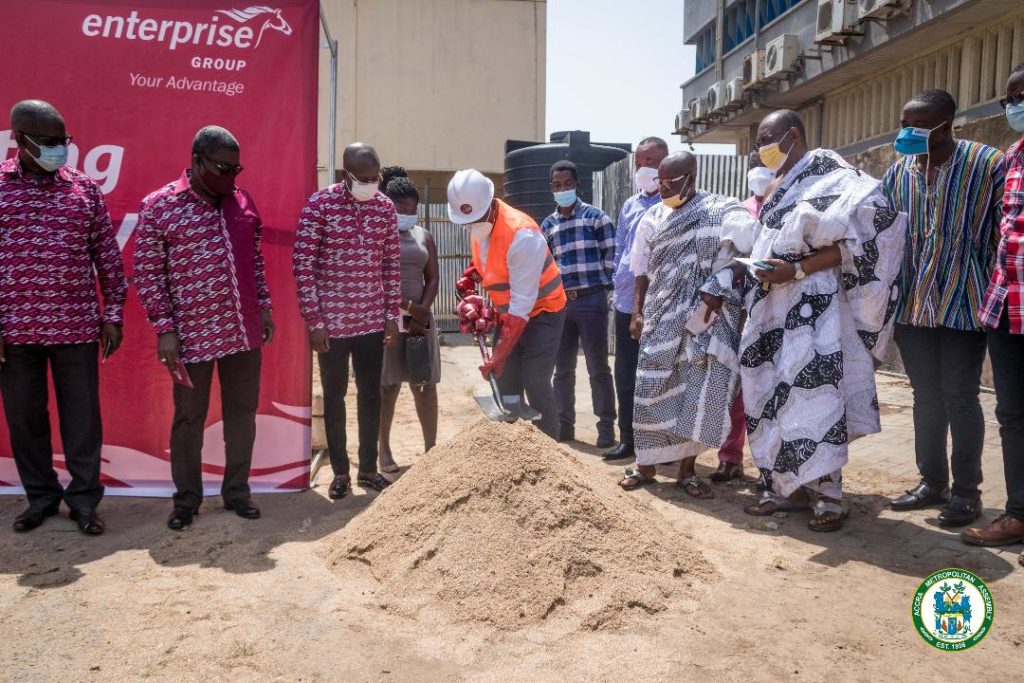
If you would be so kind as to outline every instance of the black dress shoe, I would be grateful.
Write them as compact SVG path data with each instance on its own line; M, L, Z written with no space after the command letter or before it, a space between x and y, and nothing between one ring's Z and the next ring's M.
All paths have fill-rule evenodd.
M258 519L261 515L259 508L254 505L249 497L241 497L225 503L226 510L232 510L240 517L247 519Z
M941 489L933 487L922 481L916 487L891 501L891 509L897 511L909 511L947 503L950 497L950 493L948 488Z
M608 431L610 432L599 432L595 446L600 449L611 448L615 443L614 432Z
M563 443L576 440L575 439L574 425L566 423L560 423L558 442Z
M938 517L939 524L945 526L964 526L978 519L982 512L982 505L980 497L972 499L954 495L940 513Z
M189 527L193 521L194 516L199 513L191 507L175 506L170 516L167 521L168 528L176 531L180 531Z
M99 535L103 533L105 529L105 525L93 508L83 507L71 510L70 517L72 520L76 521L79 529L82 533L90 535Z
M632 444L620 443L618 445L602 454L602 458L606 460L617 460L630 458L630 459L635 457L635 452Z
M335 500L345 497L351 490L351 477L348 475L339 475L334 478L328 490L329 498Z
M12 525L13 529L18 532L25 532L30 531L42 525L46 518L56 515L59 509L59 505L55 507L38 509L30 507L22 513L18 515Z

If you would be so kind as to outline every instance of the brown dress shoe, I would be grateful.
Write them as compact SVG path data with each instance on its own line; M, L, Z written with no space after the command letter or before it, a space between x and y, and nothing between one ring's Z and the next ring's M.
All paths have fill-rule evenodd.
M960 535L962 541L969 544L980 546L997 546L1008 545L1024 541L1024 522L1005 514L997 518L989 525L983 528L970 528L963 531Z

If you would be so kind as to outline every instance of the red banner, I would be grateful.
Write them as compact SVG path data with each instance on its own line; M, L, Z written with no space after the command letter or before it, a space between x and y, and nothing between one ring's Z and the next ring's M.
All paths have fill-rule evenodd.
M20 99L44 99L62 111L72 142L68 164L89 174L102 188L121 244L126 270L130 275L139 202L146 194L177 178L189 164L193 134L205 124L223 125L238 137L244 171L237 183L251 193L265 221L263 245L277 331L274 340L264 349L261 393L251 483L255 492L306 488L310 453L311 361L291 273L292 236L301 207L316 185L318 54L318 0L276 0L271 7L227 0L33 0L29 2L4 2L0 41L6 55L0 101L2 116ZM124 347L100 367L103 425L103 479L109 495L165 495L171 492L168 444L172 412L170 377L155 357L155 335L132 288L126 309ZM219 389L211 397L204 449L205 484L210 492L218 491L224 459ZM5 424L0 426L0 492L18 492L18 481ZM0 122L0 159L16 155L15 139L6 120ZM51 403L56 468L64 476L55 409Z

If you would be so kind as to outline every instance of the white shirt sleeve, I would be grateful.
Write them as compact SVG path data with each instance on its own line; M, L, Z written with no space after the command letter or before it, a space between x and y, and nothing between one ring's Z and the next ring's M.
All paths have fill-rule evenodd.
M510 296L509 313L528 320L537 298L540 283L548 248L545 238L538 232L530 230L518 230L507 251L507 265L509 274Z
M661 215L660 204L654 206L645 213L637 226L630 258L630 272L636 277L647 275L647 271L651 250L651 241L652 235Z

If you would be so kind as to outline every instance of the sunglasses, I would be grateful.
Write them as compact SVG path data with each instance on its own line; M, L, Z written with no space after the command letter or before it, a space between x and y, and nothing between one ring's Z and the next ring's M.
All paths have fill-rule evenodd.
M999 101L1000 106L1005 110L1009 105L1016 105L1024 103L1024 90L1016 94L1011 96L1008 98L1001 98Z
M64 145L69 145L72 141L72 136L44 136L32 133L28 133L23 131L19 131L38 146L44 146L48 147Z
M677 177L669 179L664 179L659 177L655 179L657 184L668 189L672 186L671 185L685 178L689 174L685 174L685 173Z
M202 157L216 168L220 174L238 176L244 169L244 167L240 165L235 165L224 162L219 162L205 155L201 155Z

